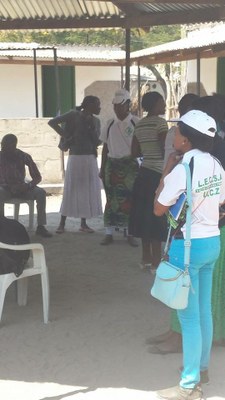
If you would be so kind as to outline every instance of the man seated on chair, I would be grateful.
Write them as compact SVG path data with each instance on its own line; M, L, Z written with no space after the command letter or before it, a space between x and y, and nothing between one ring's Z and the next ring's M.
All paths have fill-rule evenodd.
M45 228L46 220L46 191L36 185L40 182L42 178L36 165L32 158L29 154L17 149L17 137L13 134L6 134L2 139L1 143L0 160L0 215L4 215L4 203L13 198L16 198L30 200L36 200L37 208L37 225L36 234L45 237L50 237L53 235ZM26 174L26 165L28 168L31 179L31 182L25 182Z

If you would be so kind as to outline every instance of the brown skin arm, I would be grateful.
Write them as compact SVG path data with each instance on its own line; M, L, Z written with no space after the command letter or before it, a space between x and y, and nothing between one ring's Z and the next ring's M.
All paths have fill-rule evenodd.
M63 117L62 119L62 116L58 116L48 121L48 125L55 130L58 134L62 136L64 132L63 128L60 125L61 123L65 121Z
M175 153L171 153L169 157L166 165L161 178L160 183L156 191L155 199L154 204L154 214L157 216L161 216L165 214L168 210L170 206L165 206L158 202L158 198L164 186L164 179L180 161L182 159L183 155L178 155L177 152L173 152Z
M131 155L134 159L135 158L142 156L140 145L136 137L137 136L133 136L131 148Z
M165 148L165 141L167 133L167 131L160 133L158 137L159 137L159 141L162 154L163 159L164 158Z
M101 164L99 176L104 182L105 168L107 157L108 151L108 147L106 143L104 143L102 151Z

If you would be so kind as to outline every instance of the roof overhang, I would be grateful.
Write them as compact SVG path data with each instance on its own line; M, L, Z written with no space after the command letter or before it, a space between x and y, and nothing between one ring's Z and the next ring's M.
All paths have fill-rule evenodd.
M133 52L132 52L130 57L131 61L143 65L165 63L190 60L198 58L204 58L221 57L225 56L225 25L224 24L213 27L215 28L206 28L194 33L188 37L175 41Z
M139 0L108 1L86 0L60 0L60 2L55 0L6 0L0 2L0 30L48 30L106 28L122 28L149 27L157 25L184 24L225 20L225 0L193 0L181 0L177 1L163 0L158 1L154 0L147 1Z

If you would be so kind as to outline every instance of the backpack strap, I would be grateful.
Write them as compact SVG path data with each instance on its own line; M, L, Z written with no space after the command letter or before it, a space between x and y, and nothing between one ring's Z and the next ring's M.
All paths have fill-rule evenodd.
M114 120L112 120L107 129L107 139L108 139L111 126L114 124ZM131 119L131 123L135 128L136 125L134 121L132 120L134 119Z
M191 182L192 180L193 175L194 163L194 157L192 157L189 163L190 172L191 176Z
M111 126L114 124L114 120L112 120L107 129L107 139L108 139Z

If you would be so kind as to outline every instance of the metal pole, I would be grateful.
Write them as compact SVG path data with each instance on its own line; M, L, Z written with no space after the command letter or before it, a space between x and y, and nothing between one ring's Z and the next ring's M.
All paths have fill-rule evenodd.
M123 65L121 67L121 88L123 88L124 82L123 74L124 70Z
M54 57L54 67L55 73L56 91L56 105L57 107L56 114L59 115L61 114L61 106L60 89L59 72L58 68L57 57L57 49L55 48L53 49ZM60 153L61 165L62 176L64 179L65 175L65 168L64 153L62 150Z
M38 103L38 93L37 76L37 62L36 53L36 49L33 49L34 65L34 76L35 92L35 102L36 118L40 117L39 116Z
M57 59L57 49L55 48L53 49L54 57L54 67L55 73L56 91L56 104L57 108L56 113L58 115L60 115L61 111L61 105L60 88L59 73Z
M130 88L130 29L126 29L126 72L125 83L125 87L129 92Z
M137 87L138 91L138 116L141 117L141 81L140 66L140 60L138 60L138 79L137 81L138 85L138 89Z
M200 60L200 52L198 52L197 55L197 95L201 96L199 95L201 95L200 92L201 92L200 87L201 79L200 72L201 74L200 69L201 65Z

